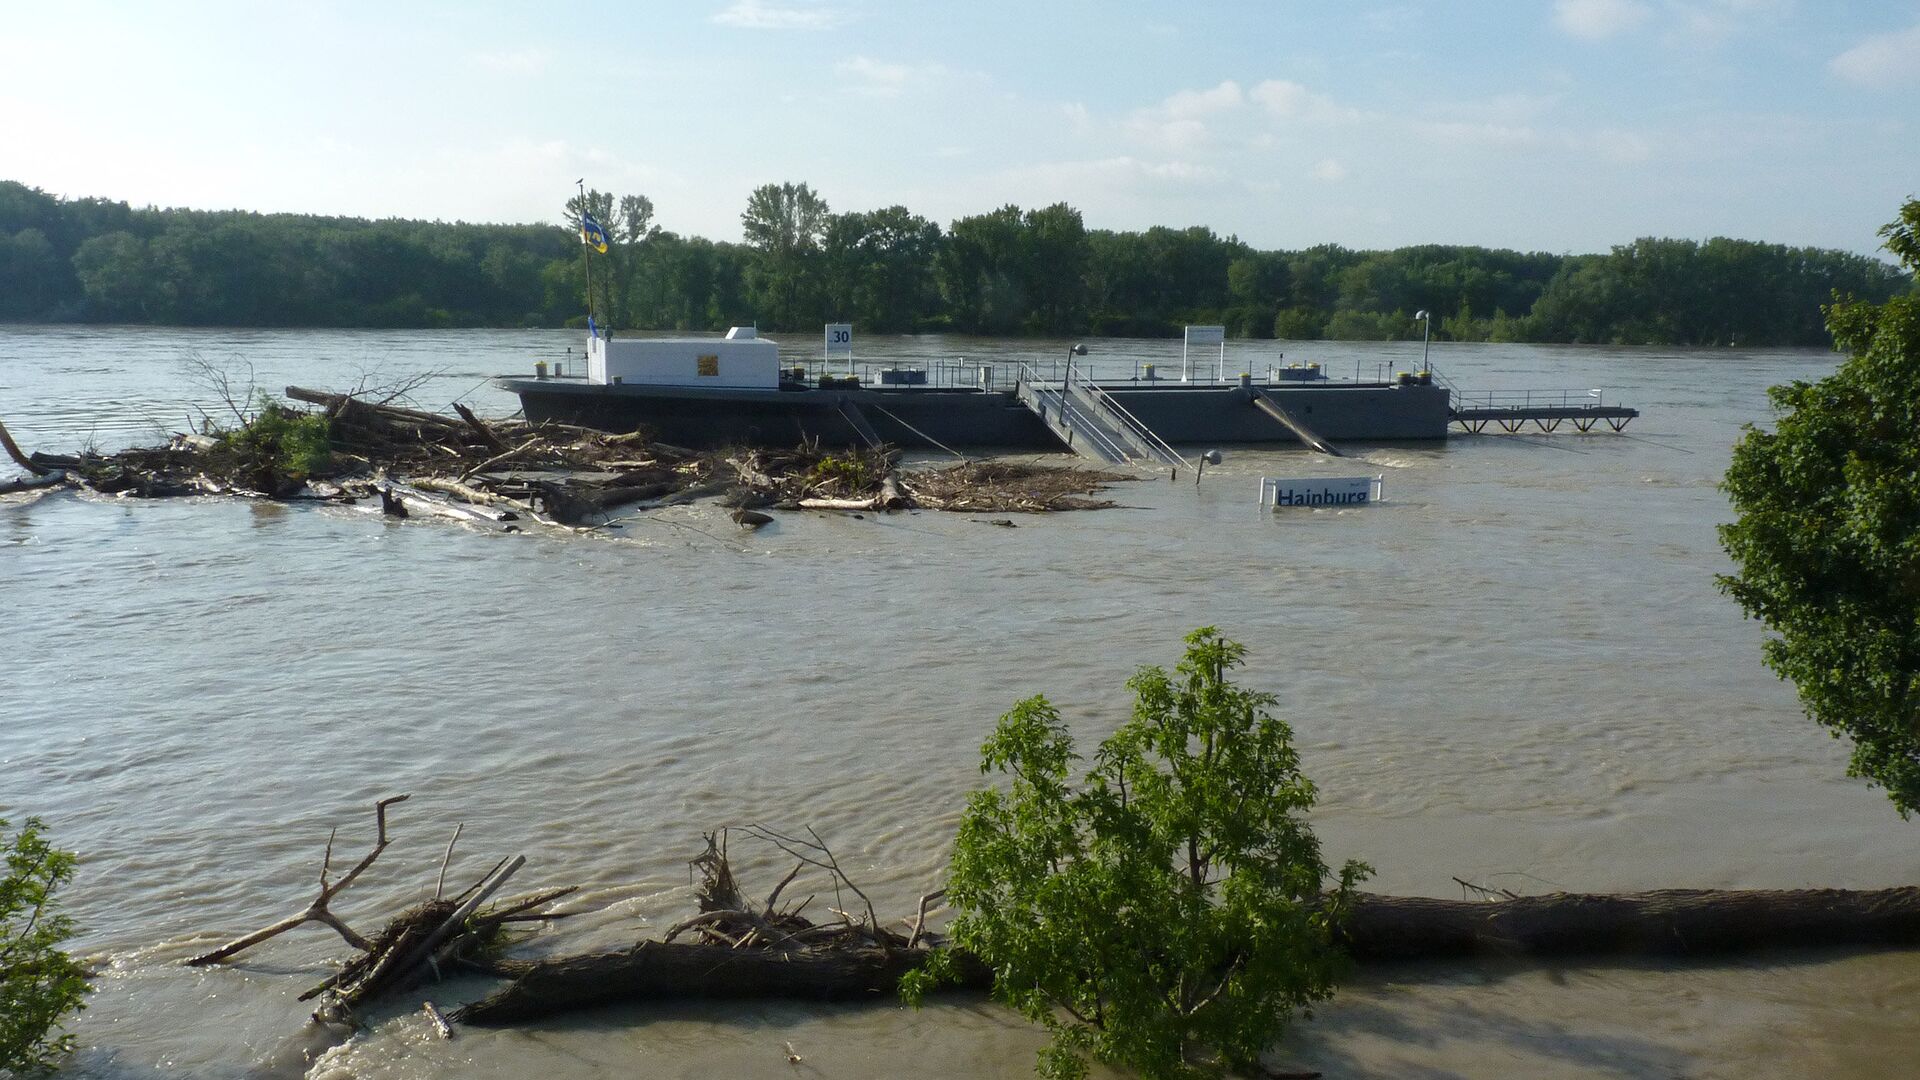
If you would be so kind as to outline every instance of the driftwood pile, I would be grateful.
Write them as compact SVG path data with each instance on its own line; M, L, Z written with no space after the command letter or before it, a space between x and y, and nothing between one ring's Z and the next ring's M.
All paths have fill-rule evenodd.
M289 386L285 397L319 408L309 413L270 403L251 415L235 409L241 431L264 415L280 420L322 418L331 452L320 467L294 472L283 457L262 452L251 440L201 433L178 434L164 447L72 455L22 454L0 427L0 444L31 476L0 487L0 493L72 483L100 493L144 497L216 494L377 504L390 516L440 516L513 532L525 521L564 526L605 525L618 507L636 504L667 505L718 496L744 526L766 523L758 509L880 511L921 508L970 512L1034 512L1107 508L1115 503L1089 497L1123 475L1026 463L964 463L949 468L902 470L894 448L830 450L809 442L789 450L746 450L703 453L653 440L644 431L610 433L560 423L484 419L462 404L449 416L343 394Z

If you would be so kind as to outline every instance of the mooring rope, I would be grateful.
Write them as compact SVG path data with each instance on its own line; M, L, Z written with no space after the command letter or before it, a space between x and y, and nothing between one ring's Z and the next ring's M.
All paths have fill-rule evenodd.
M960 459L963 463L971 461L965 455L956 451L909 424L880 405L872 404L873 408L892 419L911 432Z

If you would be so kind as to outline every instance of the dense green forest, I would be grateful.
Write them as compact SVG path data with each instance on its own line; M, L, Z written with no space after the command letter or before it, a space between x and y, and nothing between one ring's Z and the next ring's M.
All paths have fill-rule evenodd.
M1386 339L1418 336L1414 311L1432 311L1435 336L1460 340L1707 345L1825 345L1821 308L1836 292L1879 304L1911 285L1891 264L1854 253L1727 239L1642 238L1603 254L1561 255L1442 244L1363 252L1328 244L1297 251L1261 251L1202 226L1123 232L1087 229L1078 210L1063 204L1028 210L1008 206L941 226L902 207L836 213L805 184L768 184L752 192L742 216L744 243L716 242L661 230L648 198L589 192L582 198L612 243L593 259L594 311L612 327L713 330L749 322L774 330L810 330L827 321L849 321L865 332L947 331L997 335L1177 335L1185 323L1220 323L1244 337ZM581 322L587 280L576 228L582 197L567 202L563 225L497 225L145 208L99 199L61 199L18 183L0 180L0 321L367 327L558 326Z

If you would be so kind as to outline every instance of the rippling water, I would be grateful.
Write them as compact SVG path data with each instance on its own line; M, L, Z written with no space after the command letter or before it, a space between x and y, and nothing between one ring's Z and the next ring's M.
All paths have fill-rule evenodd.
M945 850L991 721L1021 695L1046 691L1089 746L1126 714L1123 680L1140 664L1174 662L1183 631L1211 622L1250 647L1246 681L1279 695L1324 799L1316 820L1330 857L1370 860L1379 892L1458 896L1453 876L1524 892L1681 886L1879 886L1916 880L1911 839L1881 797L1843 778L1844 749L1817 731L1758 661L1759 631L1713 590L1727 448L1743 423L1765 420L1764 387L1832 369L1824 352L1674 351L1435 345L1434 365L1464 389L1601 388L1645 413L1623 434L1457 437L1444 446L1359 446L1389 499L1365 510L1263 513L1253 503L1257 475L1351 472L1296 450L1236 449L1198 486L1148 476L1117 489L1126 510L1021 519L1010 531L954 515L792 516L745 536L709 506L644 512L600 539L493 535L336 509L203 500L147 502L62 495L0 506L0 595L10 659L0 691L0 816L40 815L83 859L69 902L103 971L73 1071L88 1077L232 1076L281 1049L306 1012L294 999L342 950L321 928L304 928L222 970L180 968L185 956L305 905L330 826L350 859L369 841L374 798L414 792L394 813L395 842L340 912L364 924L430 888L447 835L466 823L452 875L465 880L514 851L531 860L516 885L580 883L603 912L540 929L529 949L604 947L654 932L690 910L685 861L714 826L755 821L820 831L884 913L904 914L941 879ZM1920 1047L1920 956L1823 953L1715 965L1485 966L1364 972L1284 1047L1287 1059L1340 1077L1906 1075ZM1028 1075L1038 1036L992 1007L961 1002L927 1009L766 1006L620 1009L440 1043L416 1015L393 1016L321 1061L314 1076ZM292 332L0 327L0 416L30 449L140 443L218 401L182 380L183 359L251 363L260 386L329 386L437 370L415 399L511 409L483 380L578 344L552 332ZM928 338L863 341L874 358L1050 358L1066 344ZM1296 347L1336 372L1412 366L1418 345ZM1178 368L1178 342L1091 341L1098 373L1124 377L1140 361ZM1280 346L1236 343L1234 366L1262 370ZM747 888L770 888L783 866L749 856ZM462 982L435 992L444 1004L483 988Z

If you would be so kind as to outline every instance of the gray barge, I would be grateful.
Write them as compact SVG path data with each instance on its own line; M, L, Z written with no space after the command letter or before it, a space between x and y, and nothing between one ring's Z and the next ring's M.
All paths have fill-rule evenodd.
M1073 365L1046 373L1021 365L889 369L871 373L867 381L782 366L774 343L738 327L722 339L590 339L585 374L498 378L497 385L518 395L529 421L557 421L618 432L646 426L662 441L700 447L731 445L785 446L809 438L831 445L890 443L911 448L959 447L1073 451L1108 462L1138 458L1185 464L1170 444L1271 443L1445 439L1453 417L1449 391L1421 373L1383 382L1336 382L1325 379L1317 367L1272 372L1264 380L1189 382L1155 379L1095 383Z

